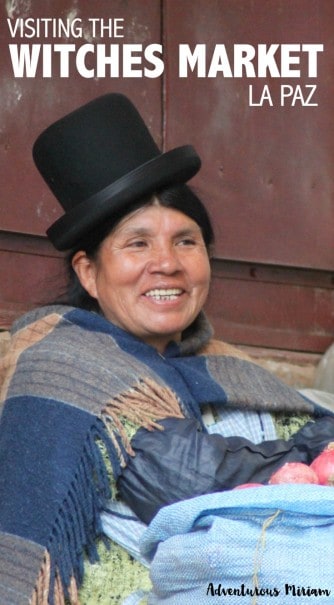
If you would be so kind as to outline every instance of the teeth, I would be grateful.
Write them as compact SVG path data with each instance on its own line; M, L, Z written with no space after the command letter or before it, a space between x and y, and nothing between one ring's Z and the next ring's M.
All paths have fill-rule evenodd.
M176 288L171 288L169 289L154 289L147 292L146 292L145 296L147 296L155 299L156 300L176 300L179 295L182 294L182 289Z

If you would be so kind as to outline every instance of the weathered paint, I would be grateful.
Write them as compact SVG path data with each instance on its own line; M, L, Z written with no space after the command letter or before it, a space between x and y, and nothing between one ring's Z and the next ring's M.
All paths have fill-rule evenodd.
M193 182L210 208L217 235L212 290L207 307L219 336L236 343L285 349L321 352L334 340L333 308L334 234L333 165L334 161L333 83L328 76L334 68L334 49L332 43L334 8L333 0L296 0L292 3L281 0L227 0L209 3L205 0L160 1L154 0L95 0L94 15L105 18L123 17L126 25L126 43L164 42L165 74L158 80L97 79L86 81L74 75L68 81L55 77L47 81L41 78L16 80L12 76L7 49L10 38L4 26L0 40L2 63L0 75L0 179L1 185L0 230L0 327L8 327L16 316L51 293L42 285L45 278L58 272L61 262L44 238L45 230L62 212L37 173L31 158L31 146L39 132L51 122L91 98L112 90L127 93L137 104L159 145L167 149L187 143L193 143L202 158L202 170ZM249 106L248 88L241 79L189 77L181 81L177 73L177 49L179 43L205 43L210 50L217 44L272 42L323 42L327 47L318 77L319 108L280 107L261 109ZM92 14L92 5L74 0L31 1L7 0L0 8L0 19L34 16L41 17L83 18L85 42L92 42L87 20ZM258 94L261 82L255 82L253 92ZM279 84L271 80L273 90Z

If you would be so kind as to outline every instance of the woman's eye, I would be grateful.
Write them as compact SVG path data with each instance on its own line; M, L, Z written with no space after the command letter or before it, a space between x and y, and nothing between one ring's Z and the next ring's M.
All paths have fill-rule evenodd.
M144 240L134 240L128 243L128 245L129 247L134 248L141 248L146 246L147 244L148 243Z
M179 245L184 246L194 246L196 243L195 239L191 238L183 238L183 239L179 241Z

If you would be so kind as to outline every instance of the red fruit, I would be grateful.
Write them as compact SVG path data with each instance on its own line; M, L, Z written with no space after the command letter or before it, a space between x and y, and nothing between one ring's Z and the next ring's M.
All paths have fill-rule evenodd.
M334 486L334 442L331 442L327 447L318 457L314 459L310 466L318 476L319 482L322 485Z
M286 463L274 473L270 476L269 484L296 483L320 484L317 476L316 472L307 465L303 463L297 462L289 462L291 463Z
M262 487L263 485L263 484L253 482L255 483L249 483L241 484L237 486L234 488L232 489L241 489L253 487Z

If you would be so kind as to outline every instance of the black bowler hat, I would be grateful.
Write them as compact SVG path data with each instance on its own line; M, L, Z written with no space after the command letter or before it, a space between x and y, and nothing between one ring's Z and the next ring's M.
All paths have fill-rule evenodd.
M70 249L80 242L89 231L138 199L156 192L166 187L186 182L198 172L201 163L199 157L193 147L189 145L178 147L165 153L159 150L140 115L128 98L121 94L111 93L100 97L79 108L51 125L37 139L33 148L33 157L36 165L48 185L66 212L47 230L47 235L56 248L60 250Z

